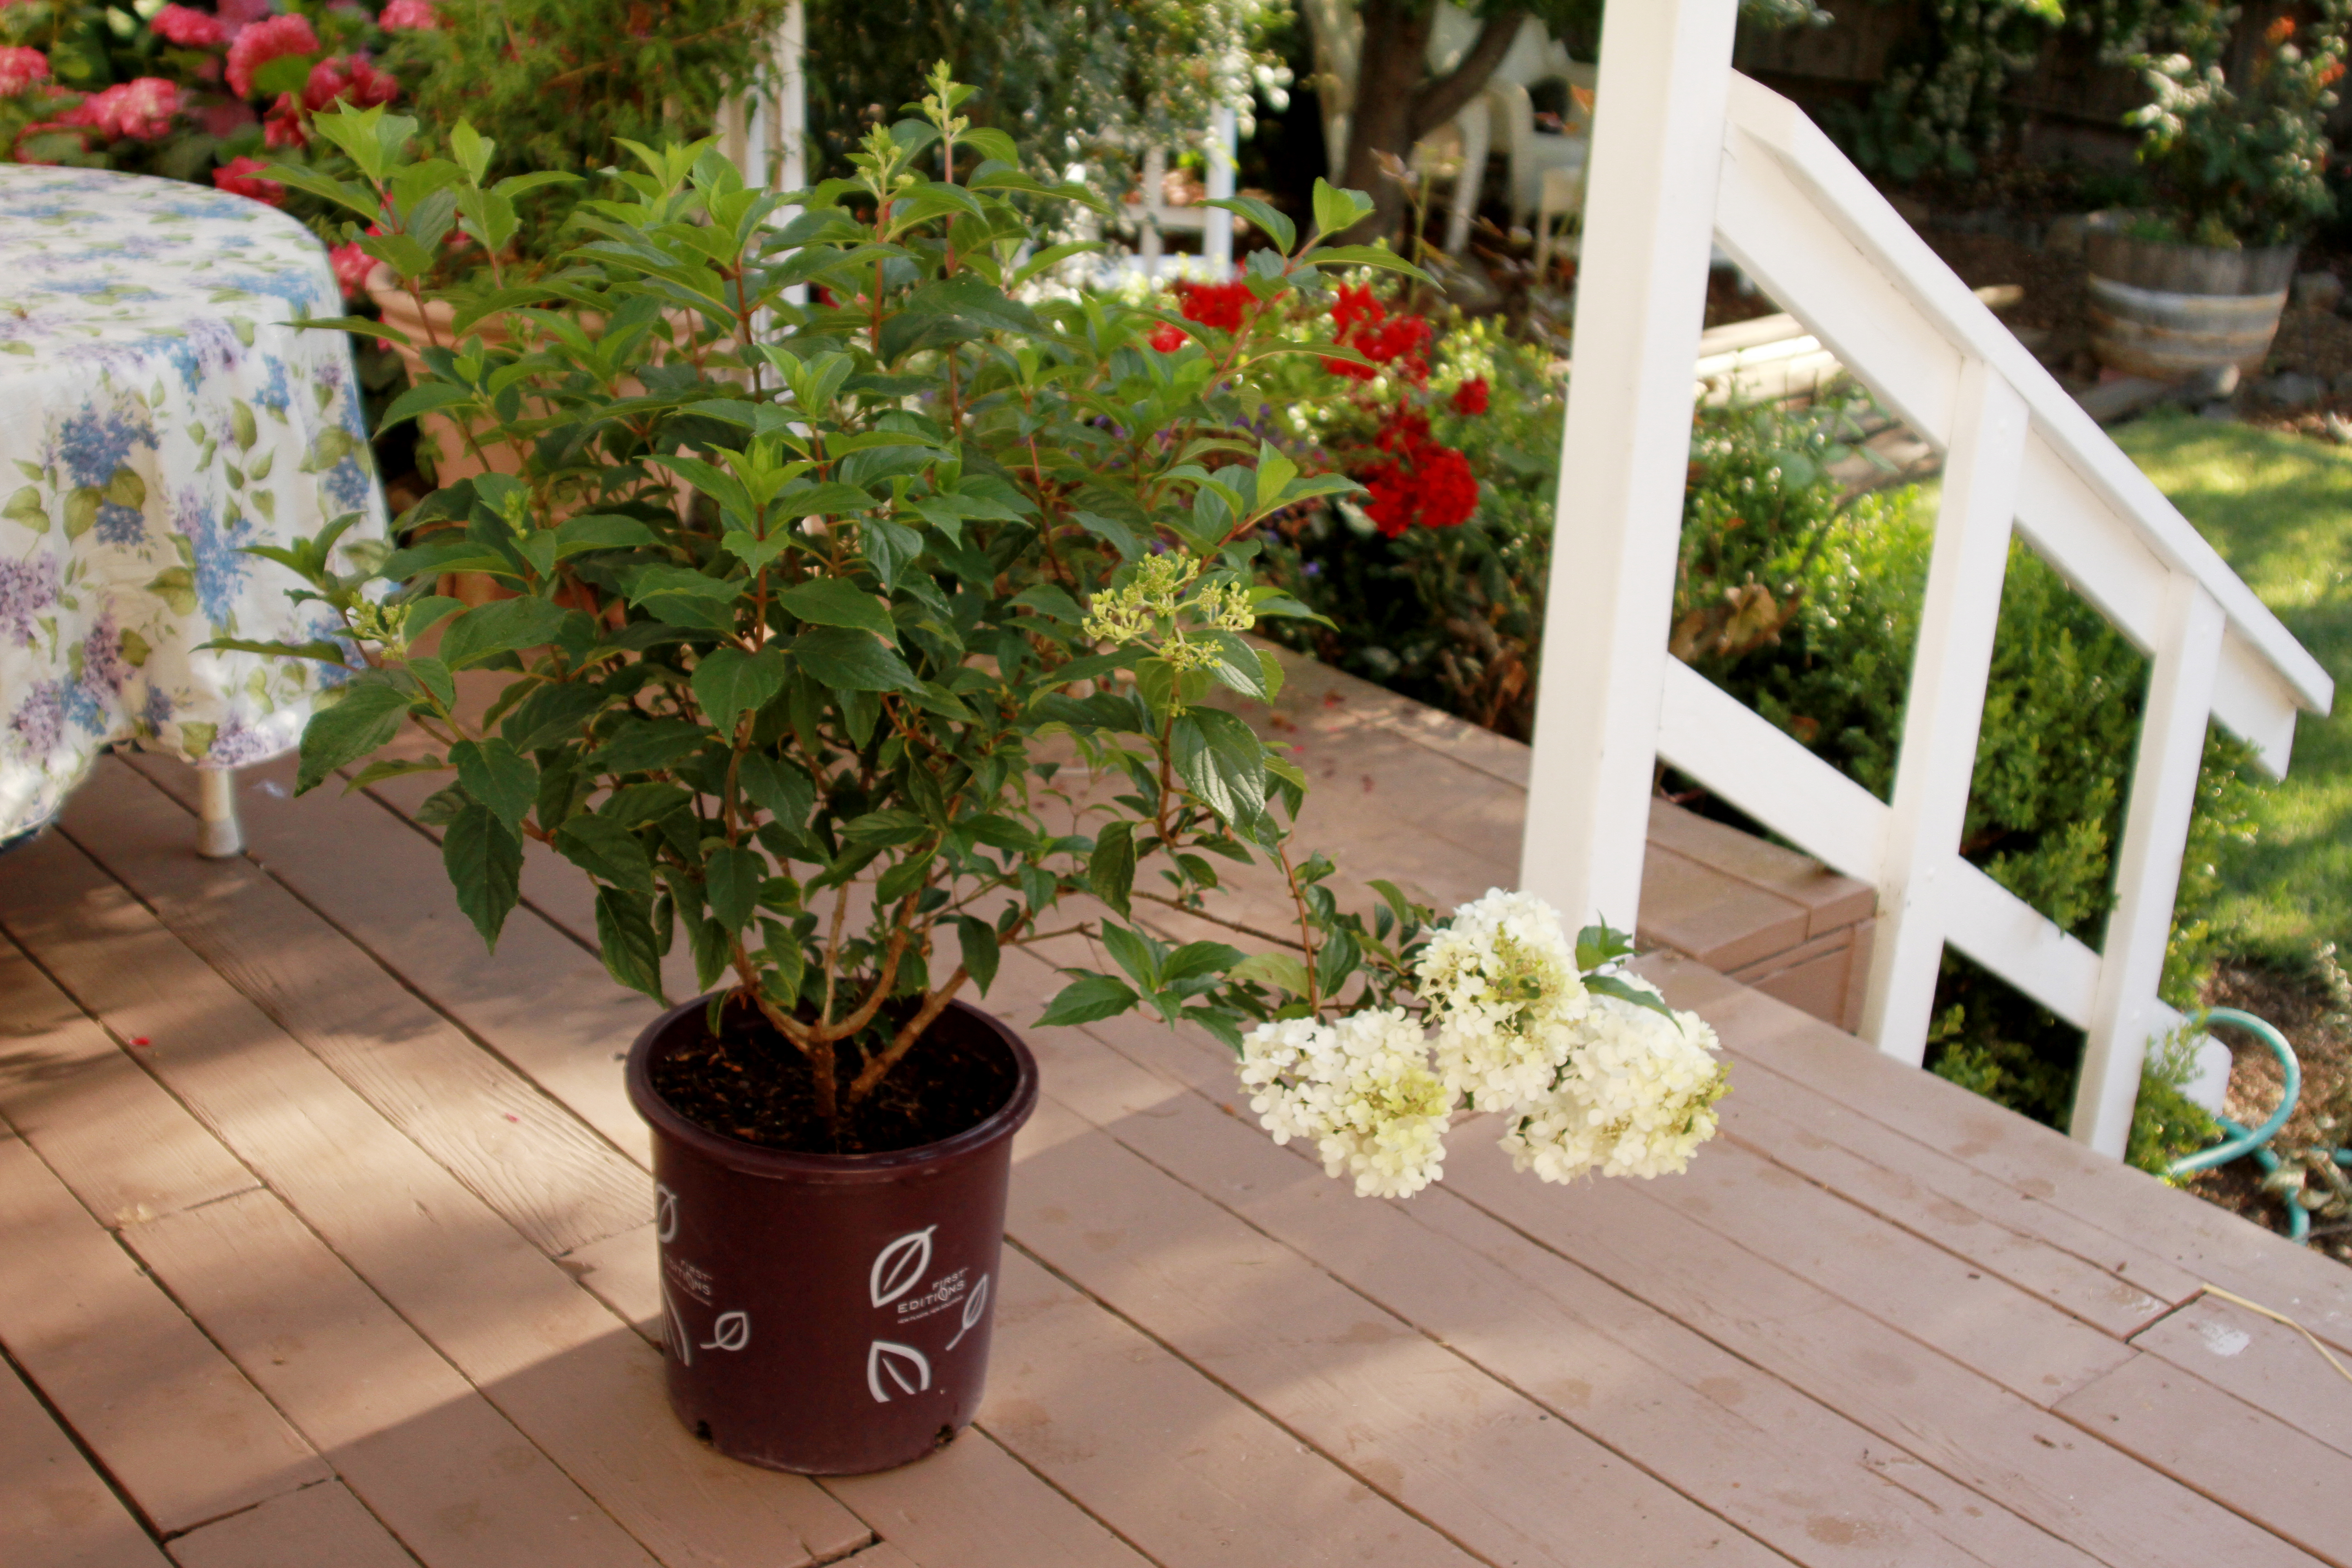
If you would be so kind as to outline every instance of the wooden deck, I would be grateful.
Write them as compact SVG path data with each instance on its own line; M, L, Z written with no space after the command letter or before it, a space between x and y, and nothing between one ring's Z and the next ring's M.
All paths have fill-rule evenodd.
M1715 1021L1737 1059L1725 1132L1683 1180L1551 1187L1512 1175L1482 1128L1461 1129L1444 1184L1404 1205L1361 1201L1240 1117L1222 1051L1137 1022L1028 1033L1045 1066L1045 1100L1019 1143L991 1394L979 1426L940 1454L896 1473L818 1484L718 1459L676 1426L661 1397L646 1142L615 1063L652 1008L602 975L583 885L541 858L494 957L448 902L434 842L400 812L412 795L286 797L289 767L248 774L249 858L206 863L190 854L192 776L175 765L111 761L71 805L61 829L0 863L0 1563L10 1568L779 1567L845 1561L867 1568L1775 1563L2236 1568L2352 1561L2352 1392L2293 1331L2200 1293L2208 1282L2291 1314L2352 1356L2352 1274L2000 1110L1691 961L1655 955L1650 972ZM1326 775L1308 828L1360 869L1403 869L1444 901L1507 880L1522 799L1507 766L1423 743L1391 722L1315 728L1294 712L1310 769ZM1013 956L990 1002L1024 1026L1056 983L1045 960Z

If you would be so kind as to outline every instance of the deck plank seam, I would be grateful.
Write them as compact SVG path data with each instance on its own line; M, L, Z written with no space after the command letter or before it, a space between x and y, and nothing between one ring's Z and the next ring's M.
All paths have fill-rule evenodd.
M623 1536L635 1542L652 1556L652 1552L625 1522L615 1516L603 1500L585 1487L569 1469L546 1449L545 1446L534 1434L520 1426L507 1411L491 1388L484 1386L457 1363L424 1326L414 1320L385 1294L376 1282L354 1262L343 1255L290 1197L256 1173L256 1188L246 1189L247 1193L256 1190L263 1192L285 1212L296 1225L341 1264L356 1284L373 1297L417 1340L421 1346L444 1365L463 1385L483 1400L490 1410L495 1411L517 1439L530 1447L558 1475L562 1476L581 1492L582 1496L603 1514ZM46 978L97 1024L122 1054L130 1058L138 1068L192 1118L250 1173L253 1168L238 1155L235 1148L224 1135L223 1131L214 1121L173 1090L170 1085L155 1073L150 1064L139 1060L136 1055L126 1047L119 1036L102 1018L91 1012L89 1001L66 984L41 961L34 951L26 946L18 932L7 926L4 912L0 912L0 933L4 933ZM261 1393L241 1363L223 1347L205 1326L168 1287L161 1276L138 1251L134 1240L124 1233L109 1228L109 1232L123 1248L139 1268L176 1308L185 1314L205 1340L218 1350L257 1392ZM78 854L81 852L93 867L130 898L156 922L160 934L177 943L180 939L162 923L159 916L132 892L94 858L89 858L77 843L74 847ZM316 1441L301 1422L266 1394L261 1394L261 1398L284 1419L291 1429L300 1435L306 1445L332 1468L332 1460L320 1451ZM612 1318L624 1329L634 1331L634 1325L628 1323L606 1303L572 1279L572 1287L595 1304L598 1310ZM134 1510L134 1516L152 1537L155 1533L152 1524L144 1514ZM120 1495L122 1489L116 1486L110 1474L100 1468L99 1472ZM511 1224L493 1208L488 1211L494 1218L512 1229ZM212 967L190 948L190 955L209 971ZM221 1200L216 1197L203 1205L190 1205L189 1210L173 1212L189 1212ZM39 1150L26 1139L26 1147L38 1159ZM74 1194L76 1204L81 1204L86 1213L89 1212L78 1193ZM37 1385L27 1376L25 1382L39 1394ZM394 1126L393 1134L415 1144ZM77 1436L75 1441L78 1448L83 1447ZM70 1184L65 1184L68 1192L73 1193ZM228 984L225 977L221 980L224 986ZM532 1243L532 1251L541 1250ZM0 1346L0 1353L5 1353L5 1346ZM420 1150L429 1160L429 1153ZM439 1169L439 1163L436 1160L435 1166ZM45 1408L49 1407L44 1396ZM341 1472L336 1471L339 1479ZM71 1435L70 1427L65 1429Z
M1389 1494L1304 1433L1236 1388L1230 1382L1187 1356L1172 1343L1068 1274L1026 1243L1008 1232L1003 1242L1084 1300L1146 1341L1297 1445L1300 1451L1315 1456L1400 1514L1413 1521L1474 1561L1492 1568L1507 1568L1417 1510ZM1019 1457L1005 1439L997 1438L1001 1447ZM1302 1256L1299 1259L1310 1268L1320 1268Z
M1153 1553L1037 1467L990 1427L983 1414L971 1424L982 1437L1081 1514L1136 1554L1139 1559L1151 1568L1170 1568L1167 1560ZM833 1478L813 1477L830 1497L877 1531L877 1542L889 1543L889 1538L827 1483Z
M1714 1504L1687 1491L1645 1463L1621 1449L1598 1432L1577 1421L1572 1414L1524 1389L1506 1374L1465 1353L1408 1313L1386 1302L1364 1287L1333 1271L1235 1210L1217 1197L1198 1188L1118 1137L1117 1131L1080 1116L1145 1163L1202 1197L1252 1230L1297 1257L1381 1311L1398 1319L1496 1384L1507 1389L1570 1427L1618 1459L1752 1542L1766 1552L1785 1560L1787 1555L1744 1526L1726 1518ZM1866 1423L1857 1415L1842 1409L1815 1392L1759 1363L1742 1352L1720 1342L1702 1328L1683 1320L1622 1282L1598 1275L1611 1288L1711 1346L1760 1379L1788 1391L1791 1395L1828 1413L1877 1441L1887 1445L1894 1452L1943 1478L1947 1482L1978 1500L1986 1507L2018 1520L2061 1545L2079 1551L2083 1548L1964 1479L1954 1476L1934 1461ZM1110 1049L1140 1069L1198 1098L1222 1115L1248 1125L1246 1118L1193 1085L1171 1079L1150 1064L1129 1055L1112 1043L1081 1026L1076 1029L1106 1049ZM1479 1205L1457 1190L1449 1188L1445 1194L1454 1201L1460 1202L1546 1254L1579 1269L1589 1271L1586 1267ZM1869 1467L1873 1473L1922 1503L1933 1512L1941 1513L1945 1505L1911 1489L1873 1462ZM1320 1173L1320 1160L1300 1147L1283 1146L1282 1152ZM1407 1205L1409 1219L1445 1234ZM1957 1549L1975 1554L1966 1543L1948 1536L1942 1538ZM1118 1311L1104 1302L1105 1310ZM1633 1352L1643 1361L1651 1359ZM1073 1289L1085 1289L1073 1281ZM1020 1249L1033 1256L1025 1246ZM1497 1265L1513 1273L1507 1265Z
M322 1487L335 1486L383 1531L386 1537L410 1563L418 1564L418 1568L427 1568L426 1564L393 1527L377 1513L340 1472L332 1472L327 1477L310 1481L276 1497L249 1504L174 1533L170 1539L176 1542L197 1530L210 1527L259 1510L281 1500Z
M1937 1238L1916 1228L1900 1216L1872 1206L1851 1194L1775 1157L1771 1147L1727 1130L1721 1135L1726 1143L1738 1147L1859 1212L1873 1222L1891 1228L2011 1286L2047 1309L2053 1310L2106 1337L2124 1344L2186 1303L2168 1301L2106 1268L2100 1271L2150 1298L2161 1310L2119 1334L1987 1261L1958 1251ZM2002 1231L2028 1245L2044 1247L2097 1268L2092 1260L2008 1226L1993 1216L1971 1210L1985 1226ZM1719 1236L1729 1234L1697 1216L1691 1216Z
M2154 1286L2135 1279L2103 1261L2106 1248L2097 1254L2018 1228L1977 1206L1954 1199L1983 1220L2038 1246L2076 1260L2163 1304L2165 1309L2137 1326L2124 1339L2146 1331L2169 1313L2193 1302L2203 1290L2203 1282L2191 1279L2187 1294L2174 1300ZM1942 1159L1954 1158L1923 1143L1902 1128L1875 1117L1846 1101L1837 1100L1738 1047L1727 1047L1725 1052L1738 1061L1743 1071L1768 1075L1794 1091L1832 1100L1835 1105L1867 1121L1884 1135ZM2014 1194L2021 1202L2042 1204L2085 1229L2095 1230L2121 1246L2156 1261L2164 1261L2135 1238L2118 1236L2108 1227L1961 1160L1955 1163ZM1787 1164L1772 1153L1770 1148L1728 1130L1722 1135L1817 1185L1824 1184ZM1890 1225L1908 1230L1903 1221L1861 1205ZM1857 1152L1855 1157L1884 1167L1884 1163ZM2193 1276L2194 1271L2177 1264L2170 1266Z
M2158 1458L2131 1451L2099 1432L2072 1411L2053 1408L2050 1414L2088 1436L2211 1503L2274 1539L2292 1551L2305 1553L2316 1561L2338 1564L2352 1563L2352 1557L2334 1556L2324 1557L2313 1548L2288 1536L2224 1494L2201 1482L2191 1468L2169 1465ZM2151 1352L2140 1352L2139 1355L2153 1359L2176 1374L2195 1381L2222 1399L2255 1411L2259 1408L2164 1357L2151 1357Z
M0 1342L0 1374L13 1375L20 1381L52 1424L66 1439L82 1461L116 1499L141 1531L160 1549L165 1539L152 1521L54 1404L46 1391L4 1342ZM38 1151L26 1142L27 1150L38 1158Z
M1748 1539L1761 1550L1783 1561L1790 1561L1782 1552L1704 1500L1691 1495L1649 1465L1575 1420L1571 1414L1515 1383L1511 1378L1468 1355L1439 1333L1310 1256L1211 1193L1205 1192L1138 1147L1119 1137L1116 1130L1100 1123L1057 1099L1053 1103L1103 1134L1133 1157L1183 1189L1201 1197L1238 1224L1297 1259L1300 1264L1320 1275L1376 1310L1398 1321L1480 1378L1496 1385L1587 1438L1601 1450L1719 1522L1727 1530ZM1386 1493L1279 1419L1169 1345L1170 1352L1291 1435L1312 1450L1329 1459L1368 1489L1386 1498ZM1008 1234L1007 1241L1114 1315L1158 1342L1164 1342L1118 1310L1048 1264L1031 1248ZM1117 1048L1083 1028L1079 1030L1103 1048L1116 1052ZM1320 1168L1320 1163L1298 1150L1285 1151ZM1236 1114L1211 1100L1211 1108L1238 1121ZM1391 1497L1389 1500L1405 1511L1412 1511ZM1186 1093L1198 1093L1189 1086L1182 1086ZM1464 1545L1463 1550L1477 1556L1474 1550ZM1447 1534L1433 1523L1432 1528Z
M541 1084L536 1078L498 1048L496 1045L438 1005L431 995L402 973L386 956L377 953L367 942L302 893L297 887L249 850L240 856L329 928L372 965L384 973L456 1031L492 1058L567 1121L575 1123L593 1138L651 1177L649 1169ZM419 825L383 801L371 791L362 791L369 800L389 812L394 817L425 838L438 851L438 841ZM57 830L135 900L139 897L108 869L100 857L60 827ZM249 995L225 974L223 981L231 984L278 1028L301 1044L300 1038L261 1001ZM597 952L566 927L534 906L530 906L533 914L563 937L593 953ZM183 802L152 780L142 769L128 770L174 807L194 817ZM173 931L168 921L143 900L138 900L167 932ZM218 973L219 970L197 954L200 961ZM316 1058L305 1042L304 1050ZM353 1092L368 1098L354 1086ZM321 1062L332 1072L332 1064ZM593 1241L578 1244L582 1246L594 1245ZM174 940L180 940L176 931L172 932ZM341 1073L335 1074L344 1082Z

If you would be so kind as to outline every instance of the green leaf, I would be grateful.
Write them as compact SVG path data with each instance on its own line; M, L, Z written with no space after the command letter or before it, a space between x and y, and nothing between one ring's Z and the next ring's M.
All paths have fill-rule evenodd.
M1598 974L1587 976L1584 983L1588 990L1651 1010L1680 1025L1673 1010L1662 998L1615 975Z
M861 629L873 633L887 642L895 643L897 629L886 607L872 595L840 578L824 577L803 582L777 595L778 603L797 618L814 625Z
M1222 942L1195 942L1183 944L1170 954L1161 966L1160 979L1163 985L1172 985L1179 981L1228 972L1244 960L1244 954L1237 949Z
M771 645L752 654L732 647L717 647L702 658L692 675L691 687L709 722L723 732L732 734L741 713L757 710L781 691L790 672L790 660L780 647Z
M1286 256L1294 249L1297 240L1296 227L1290 219L1256 197L1244 195L1208 201L1204 205L1226 209L1242 216L1273 239L1278 251Z
M500 731L520 752L530 752L556 746L574 736L580 729L605 702L605 695L595 688L572 681L544 683L520 700L501 722Z
M554 847L596 879L650 897L656 889L648 857L635 835L613 817L587 813L566 821L555 833Z
M1129 903L1136 864L1131 822L1121 818L1106 825L1097 836L1096 847L1087 865L1088 885L1097 897L1124 918L1132 918Z
M509 741L495 737L486 742L459 741L451 747L449 755L467 793L488 808L520 838L521 824L538 796L538 771L530 761L519 754Z
M452 670L464 668L508 652L546 645L555 639L570 612L544 598L523 596L495 601L466 612L448 625L438 647L439 657Z
M704 726L680 720L633 720L620 726L612 738L584 759L584 765L594 773L622 774L664 768L698 750L710 734Z
M1079 978L1059 992L1037 1021L1038 1027L1081 1025L1113 1016L1132 1007L1139 998L1137 993L1128 985L1108 976L1068 971L1079 973Z
M869 633L851 627L814 626L800 633L791 650L809 676L823 686L846 691L883 691L918 689L920 683L898 654Z
M563 558L590 550L656 547L660 542L651 530L635 519L612 514L588 514L566 520L556 531L558 558Z
M731 956L731 934L717 919L706 918L688 918L687 923L690 952L695 964L698 989L710 990L721 975L725 973Z
M1318 176L1313 185L1313 209L1318 237L1326 238L1339 235L1375 210L1375 202L1362 192L1334 187Z
M796 829L805 825L814 805L814 788L807 774L795 764L778 761L760 752L746 752L737 763L737 781L740 793L780 822Z
M1319 248L1310 253L1306 259L1318 266L1367 266L1401 274L1434 286L1434 280L1420 268L1395 253L1381 247L1351 245Z
M377 433L382 436L402 422L429 413L476 401L479 395L470 388L445 382L426 382L408 388L388 406L377 427Z
M1105 948L1139 985L1150 990L1158 990L1162 983L1160 971L1161 958L1152 941L1132 928L1107 923L1101 929L1100 939Z
M1249 956L1229 969L1229 976L1237 981L1249 981L1274 987L1303 999L1310 994L1308 975L1304 962L1295 954L1269 952Z
M759 893L767 875L767 863L757 851L739 847L723 847L712 849L705 865L705 883L711 913L730 935L749 924L757 907Z
M1254 819L1265 810L1266 784L1264 742L1238 718L1220 710L1193 707L1176 718L1171 727L1171 750L1175 769L1192 793L1220 817L1237 826Z
M384 679L362 677L344 686L339 699L314 712L302 732L296 794L312 789L333 772L392 742L409 706L409 697Z
M974 982L982 996L986 994L998 971L1001 955L996 930L989 922L971 916L958 916L955 922L960 939L962 967Z
M595 892L596 930L601 954L608 971L617 982L667 1005L660 977L660 944L651 919L653 901L649 890L634 891L614 887L600 887Z
M442 844L445 868L457 893L457 902L493 952L504 921L519 900L523 843L485 805L475 804L462 807L446 828Z
M1576 941L1576 961L1580 971L1595 971L1635 951L1633 942L1626 934L1611 927L1604 922L1597 922L1580 929Z

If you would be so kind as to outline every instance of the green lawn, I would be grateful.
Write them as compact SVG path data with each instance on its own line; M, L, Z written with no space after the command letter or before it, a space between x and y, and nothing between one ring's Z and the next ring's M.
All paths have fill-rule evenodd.
M2226 892L2216 923L2237 933L2249 949L2284 952L2326 939L2352 949L2352 449L2174 412L2152 416L2116 428L2116 439L2339 683L2334 718L2301 720L2288 777L2263 787L2255 842L2233 848L2221 868Z

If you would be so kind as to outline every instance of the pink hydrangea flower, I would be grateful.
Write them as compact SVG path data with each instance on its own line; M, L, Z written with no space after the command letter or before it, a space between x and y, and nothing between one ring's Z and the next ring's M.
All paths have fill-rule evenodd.
M375 258L368 255L357 241L331 247L329 254L333 271L346 298L355 299L362 292L368 277L377 264Z
M430 0L390 0L377 17L380 26L388 30L438 30L437 15Z
M373 67L364 57L354 55L320 60L311 70L303 95L303 107L316 113L340 100L362 109L386 104L397 98L400 87L393 76Z
M321 47L308 19L299 15L279 15L249 25L237 34L227 53L226 70L230 89L239 97L252 96L254 72L268 62L288 56L306 56L319 53Z
M150 142L165 135L182 107L177 85L163 79L148 77L107 88L60 116L58 123L89 128L105 141L123 138Z
M213 171L213 180L217 188L275 206L282 205L285 194L283 185L275 181L256 177L257 172L266 171L272 166L256 158L241 155Z
M42 52L34 47L0 47L0 97L15 97L50 76L49 61Z
M154 31L171 42L186 47L200 48L218 47L228 40L227 27L217 16L172 3L156 15L152 23Z
M265 145L273 150L287 147L302 148L308 145L307 115L299 100L292 93L281 93L264 120Z

